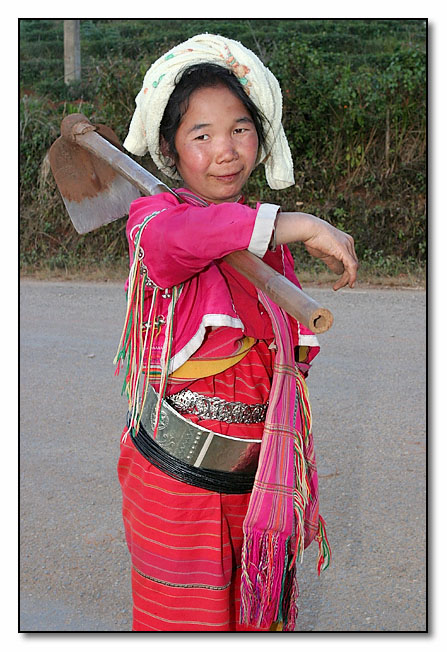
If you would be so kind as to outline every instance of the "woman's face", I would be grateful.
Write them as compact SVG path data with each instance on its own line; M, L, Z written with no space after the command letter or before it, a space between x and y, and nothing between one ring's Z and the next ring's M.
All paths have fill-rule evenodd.
M227 87L221 86L200 89L191 94L187 111L183 117L175 137L175 143L178 154L176 165L187 188L209 202L218 203L236 201L240 196L243 187L255 166L258 150L258 138L255 126L249 112L240 100Z

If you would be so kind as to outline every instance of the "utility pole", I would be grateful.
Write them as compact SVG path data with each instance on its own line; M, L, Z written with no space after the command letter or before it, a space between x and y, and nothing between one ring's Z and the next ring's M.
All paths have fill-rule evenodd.
M80 19L75 20L64 20L64 80L67 85L73 82L81 79L81 67L80 44Z

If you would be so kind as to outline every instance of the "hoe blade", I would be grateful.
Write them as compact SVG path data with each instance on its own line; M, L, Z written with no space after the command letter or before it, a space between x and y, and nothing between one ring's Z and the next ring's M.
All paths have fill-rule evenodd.
M77 232L81 234L87 233L124 216L128 213L130 203L141 195L139 190L122 176L115 171L109 164L81 147L75 143L60 136L52 145L49 152L49 158L51 169L69 215ZM100 125L96 127L98 133L122 151L120 143L112 130L104 125Z

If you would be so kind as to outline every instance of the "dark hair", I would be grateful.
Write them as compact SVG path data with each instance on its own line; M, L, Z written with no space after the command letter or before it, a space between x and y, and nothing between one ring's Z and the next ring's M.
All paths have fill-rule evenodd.
M240 100L248 111L254 123L258 137L259 147L265 145L265 135L263 121L265 117L247 94L238 78L228 69L220 65L208 63L194 65L180 72L180 76L166 106L160 126L160 145L163 138L166 143L169 155L176 161L179 156L175 146L175 137L180 123L188 108L190 95L196 90L224 85Z

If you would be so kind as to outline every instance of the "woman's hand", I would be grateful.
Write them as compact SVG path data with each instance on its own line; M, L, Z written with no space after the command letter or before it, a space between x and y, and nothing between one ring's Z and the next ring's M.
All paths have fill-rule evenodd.
M320 259L336 274L341 275L339 280L334 285L332 289L337 290L347 285L352 288L356 280L358 265L358 260L355 251L353 238L344 232L321 220L322 224L317 229L315 234L303 242L309 254Z
M333 289L337 290L347 285L352 288L357 277L358 261L355 250L353 237L332 226L327 222L312 215L301 213L279 213L276 226L276 240L278 244L284 244L301 240L311 256L321 259L334 273L340 275L340 279L334 284Z

